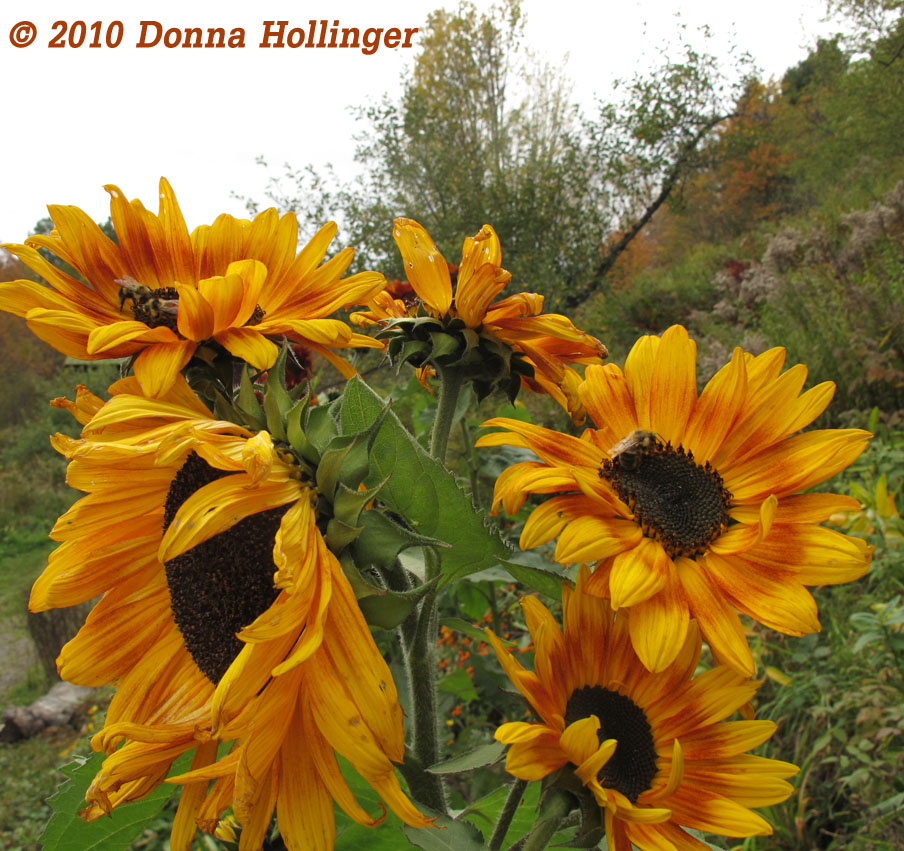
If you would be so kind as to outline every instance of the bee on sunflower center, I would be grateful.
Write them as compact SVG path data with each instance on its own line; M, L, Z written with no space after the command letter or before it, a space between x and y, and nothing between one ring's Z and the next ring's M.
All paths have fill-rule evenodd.
M627 471L634 471L639 468L644 457L649 455L662 445L656 434L651 431L640 429L635 429L630 434L613 445L608 451L610 458L608 464L617 465L621 469Z
M175 330L178 314L178 291L172 287L153 289L128 276L115 282L120 284L119 295L120 299L119 308L121 313L124 309L126 302L131 302L132 311L135 319L142 322L152 328L164 325Z

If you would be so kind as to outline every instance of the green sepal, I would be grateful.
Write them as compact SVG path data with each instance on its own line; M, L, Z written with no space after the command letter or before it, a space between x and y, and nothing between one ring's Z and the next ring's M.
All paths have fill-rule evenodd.
M245 420L245 424L253 427L259 430L264 428L266 423L255 393L248 367L244 367L241 371L240 385L238 395L234 406L241 417Z
M431 316L422 316L418 317L400 317L392 319L386 321L384 327L376 335L377 339L392 334L402 334L420 339L426 339L426 334L432 329L442 329L442 322Z
M356 434L336 436L323 453L317 471L317 482L319 490L332 502L339 482L352 489L356 489L370 471L370 451L388 409L387 404L371 425Z
M286 419L287 440L294 451L312 465L316 465L320 459L320 454L308 438L302 426L302 419L309 401L307 396L297 402L289 412Z
M375 586L367 580L351 555L349 550L339 556L343 571L350 583L362 612L368 624L386 629L393 629L403 621L422 597L435 587L440 578L436 577L430 581L408 591L398 592Z
M339 433L338 425L331 412L332 406L317 405L308 408L302 420L302 426L307 439L312 444L318 455L318 459L322 457L333 439L337 437Z
M403 621L419 601L423 597L436 585L441 577L437 577L409 591L402 592L373 587L373 593L369 594L358 599L359 606L368 624L386 629L393 629Z
M461 349L460 341L457 337L446 333L438 332L430 332L430 338L432 346L430 359L434 361L441 358L448 358L459 353Z
M401 345L391 346L390 350L393 357L397 358L397 362L399 366L407 361L414 359L419 366L430 352L430 345L424 341L416 340L405 340ZM392 352L393 347L396 351Z
M334 553L338 553L345 549L349 544L357 538L361 531L361 527L354 527L339 520L334 517L328 521L326 531L323 536L326 543L330 550Z
M319 491L332 503L339 480L340 470L346 458L358 440L358 434L349 436L339 436L330 441L329 446L323 453L317 468L316 480Z
M288 346L284 344L274 365L269 369L264 389L264 409L268 431L276 440L287 441L284 419L295 403L285 388L285 367L288 351Z
M470 350L479 346L480 342L480 335L472 329L467 327L460 331L465 342L465 346L464 350L466 354Z
M236 412L232 405L217 391L214 397L214 415L217 419L231 422L235 422L237 418Z
M283 420L283 414L280 408L279 400L277 399L278 391L274 391L270 388L269 383L264 392L264 410L266 418L267 429L273 438L278 441L287 442L287 437Z
M362 531L354 543L352 549L357 563L367 566L385 567L391 564L401 551L412 547L427 546L450 547L451 545L433 538L420 535L396 522L384 513L377 511L368 511L361 517ZM388 478L377 487L382 488Z
M372 488L363 491L353 490L340 482L333 498L333 516L345 523L350 525L358 523L359 518L365 505L375 497L385 481Z

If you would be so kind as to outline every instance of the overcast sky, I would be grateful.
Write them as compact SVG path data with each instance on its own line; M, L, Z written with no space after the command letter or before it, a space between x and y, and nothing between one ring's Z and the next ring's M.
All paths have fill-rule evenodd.
M342 176L353 173L354 134L359 131L348 107L376 101L384 92L395 94L417 51L417 34L412 49L379 47L371 56L355 49L261 49L264 21L289 20L288 27L308 28L308 20L338 20L340 27L399 29L422 27L427 14L443 0L335 0L306 3L277 0L156 0L151 4L108 0L29 0L5 0L0 17L0 63L4 88L3 177L0 210L0 241L21 242L46 211L46 203L76 204L103 222L110 211L103 185L112 182L156 211L158 179L165 174L173 185L190 228L211 221L219 212L244 213L231 191L261 198L268 173L254 161L261 154L275 167L286 161L297 167L332 162ZM826 4L812 0L759 0L755 3L649 0L591 4L574 0L522 0L527 17L526 38L530 48L555 64L570 56L563 72L574 81L574 97L589 111L596 95L607 96L613 80L653 64L659 46L676 41L682 23L690 32L707 23L727 58L730 44L750 53L765 76L777 76L804 57L818 35L828 35L838 27L822 21ZM230 49L137 48L143 21L157 20L163 30L202 27L243 28L245 47ZM23 20L34 24L38 35L29 47L13 48L11 31ZM97 30L102 43L113 21L122 22L122 39L117 47L88 48ZM47 44L66 27L64 41L80 35L77 20L86 22L82 47L51 48ZM108 32L115 42L117 26ZM158 31L147 26L150 39Z

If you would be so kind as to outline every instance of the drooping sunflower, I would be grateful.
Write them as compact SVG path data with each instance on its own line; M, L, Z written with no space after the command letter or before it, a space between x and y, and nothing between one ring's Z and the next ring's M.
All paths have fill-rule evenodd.
M564 564L590 563L596 566L586 591L609 599L613 610L631 609L630 632L634 648L648 670L661 671L677 657L692 616L718 659L751 676L755 667L738 613L743 612L766 626L795 636L820 630L815 601L805 586L843 583L858 578L868 569L872 551L863 541L817 525L836 512L859 506L850 496L802 492L838 473L861 454L871 434L859 429L802 430L828 406L835 384L826 381L801 394L808 370L800 364L781 373L786 352L778 347L755 357L738 350L698 395L696 381L696 346L682 326L673 326L662 335L641 337L629 354L623 372L617 365L589 366L578 392L595 425L577 438L510 419L493 419L484 424L508 430L482 436L477 445L512 445L531 449L541 460L507 468L495 483L494 510L501 504L510 515L518 512L529 493L557 494L530 513L519 542L526 550L558 537L554 559Z
M171 841L173 849L188 849L197 826L212 832L229 806L242 826L241 849L259 849L275 808L281 833L289 848L333 848L333 799L361 824L380 821L359 807L339 771L335 753L343 754L406 824L429 825L402 792L392 765L404 757L403 718L391 674L373 640L342 569L319 532L315 486L290 452L275 447L269 433L214 419L180 376L163 398L140 397L134 376L116 383L106 404L82 387L74 402L57 399L56 406L69 408L85 427L79 440L57 435L53 445L69 459L67 481L87 494L59 519L50 535L61 542L32 590L31 610L66 606L103 595L77 636L63 648L58 661L61 677L85 685L118 684L102 730L91 745L109 754L89 790L83 817L93 819L128 801L137 800L165 780L176 757L194 751L190 772L172 780L184 785ZM217 760L217 745L233 740L231 752Z
M119 188L109 184L115 243L79 207L50 205L55 228L51 234L31 236L24 245L3 246L49 283L50 287L23 280L0 284L0 308L23 317L36 335L66 355L86 360L137 355L134 368L146 396L162 396L201 344L211 341L261 370L274 365L279 349L270 337L287 336L324 356L348 377L355 371L330 348L381 346L330 315L341 308L366 302L383 289L383 275L369 271L341 279L355 252L350 248L321 263L336 232L336 223L325 224L304 249L297 253L298 226L293 212L280 216L272 208L247 221L224 215L190 233L169 183L161 178L159 214L154 215L137 200L128 201ZM50 263L37 249L49 250L79 273L87 284Z
M569 364L599 364L607 355L607 349L599 340L576 327L569 318L556 314L542 314L544 299L541 294L521 292L495 302L512 275L502 267L501 241L491 226L485 224L477 234L464 240L461 265L451 268L425 229L412 219L395 219L393 234L402 256L408 281L428 313L446 333L460 336L462 353L466 353L479 344L481 338L514 351L529 368L521 377L521 384L532 390L549 394L578 421L583 420L584 412L576 393L580 375ZM384 291L371 301L369 311L353 314L352 319L363 326L415 316L418 308ZM420 336L434 329L425 325ZM450 357L444 349L439 357Z
M505 672L541 719L540 723L516 722L504 724L495 733L497 740L510 745L505 768L516 777L533 782L560 770L576 778L605 812L606 838L611 851L631 851L632 845L644 851L704 851L709 847L685 831L684 827L734 837L772 834L771 825L751 809L785 801L794 789L784 780L799 771L794 765L745 753L770 738L776 725L768 720L725 720L752 699L758 684L721 665L694 677L701 650L700 633L692 620L685 631L674 659L658 673L650 673L636 658L628 628L633 614L614 613L606 601L587 592L590 573L585 565L579 573L576 589L563 588L563 631L549 611L534 597L526 597L521 603L535 647L535 671L526 670L488 629L488 635ZM566 788L575 788L561 777Z

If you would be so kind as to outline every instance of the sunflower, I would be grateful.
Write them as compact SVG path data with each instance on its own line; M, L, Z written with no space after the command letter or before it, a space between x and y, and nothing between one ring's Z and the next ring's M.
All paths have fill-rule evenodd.
M864 541L817 525L836 512L858 507L852 497L823 493L801 493L845 468L862 452L871 434L860 429L814 430L797 434L827 407L835 387L828 381L800 394L808 372L801 364L781 373L786 352L776 347L754 358L738 349L698 396L695 371L696 347L682 326L673 326L662 335L641 337L628 356L624 371L614 365L588 367L578 392L595 425L577 438L514 420L496 418L483 424L508 430L482 436L478 446L511 445L531 449L541 460L508 467L496 482L494 504L514 516L530 493L559 493L533 510L521 533L521 548L532 548L558 537L554 558L562 564L589 563L596 565L586 591L609 599L613 610L631 609L630 634L636 653L651 672L666 669L680 652L691 616L695 618L716 658L748 676L755 670L738 611L780 632L796 635L820 631L816 604L805 586L843 583L858 578L868 569L871 551Z
M558 779L568 788L575 788L575 778L605 813L606 838L611 851L630 851L632 844L643 851L702 851L709 847L686 832L683 827L735 837L772 834L770 824L749 809L783 802L794 789L783 779L798 773L795 765L744 753L771 737L776 724L762 720L725 720L749 701L759 685L724 665L694 676L701 652L701 636L693 620L685 630L675 658L656 675L640 664L630 643L630 616L615 615L606 601L587 592L590 573L585 565L579 572L576 589L563 587L563 632L550 612L533 596L521 603L536 650L534 673L522 667L490 630L486 631L505 672L541 719L541 723L514 722L501 725L495 739L510 745L505 768L516 777L533 782L561 770Z
M548 393L578 421L583 420L584 412L575 391L581 376L567 364L597 364L608 355L605 346L590 334L580 330L566 317L555 314L541 314L545 298L535 293L518 293L494 302L511 279L511 274L502 267L501 243L493 228L485 224L475 236L464 239L460 267L448 264L425 229L412 219L395 219L393 235L402 255L408 280L429 315L448 332L461 335L464 353L474 347L476 337L515 352L529 368L519 383L534 391ZM366 325L413 317L418 309L387 290L370 301L370 311L352 314L352 321Z
M327 347L381 347L374 339L353 332L344 322L326 317L345 306L365 303L382 289L384 276L368 271L341 280L354 255L350 247L320 266L336 230L335 223L326 224L296 256L298 225L292 212L281 217L271 208L248 221L221 214L212 225L188 231L174 193L166 180L161 178L159 214L155 216L137 200L128 201L117 186L108 186L115 243L79 207L50 205L55 228L51 235L29 237L27 244L4 246L52 286L22 280L0 284L0 308L25 318L32 332L62 353L82 360L136 356L134 368L146 396L162 396L202 344L211 341L261 370L274 365L279 349L270 337L287 336L326 357L348 378L355 371ZM85 279L87 285L50 262L37 249L51 251Z
M70 605L103 595L77 636L64 647L57 662L62 678L88 685L118 683L103 729L92 740L93 747L109 754L88 792L84 818L91 820L144 795L166 779L175 758L193 751L191 770L169 781L184 785L170 845L188 850L197 826L213 832L229 806L243 827L240 849L260 848L274 810L288 848L331 849L335 835L332 800L362 824L380 821L359 807L339 771L335 753L343 754L404 822L421 827L429 824L402 792L392 764L404 758L403 719L392 677L372 638L347 579L319 532L315 485L291 452L275 447L268 431L253 433L233 423L214 419L180 376L161 399L140 397L134 376L116 383L106 404L82 387L74 401L56 400L84 425L80 440L57 434L53 445L69 459L67 482L87 494L58 520L50 536L61 542L33 589L29 606L35 611ZM232 750L218 759L218 743L232 740Z

